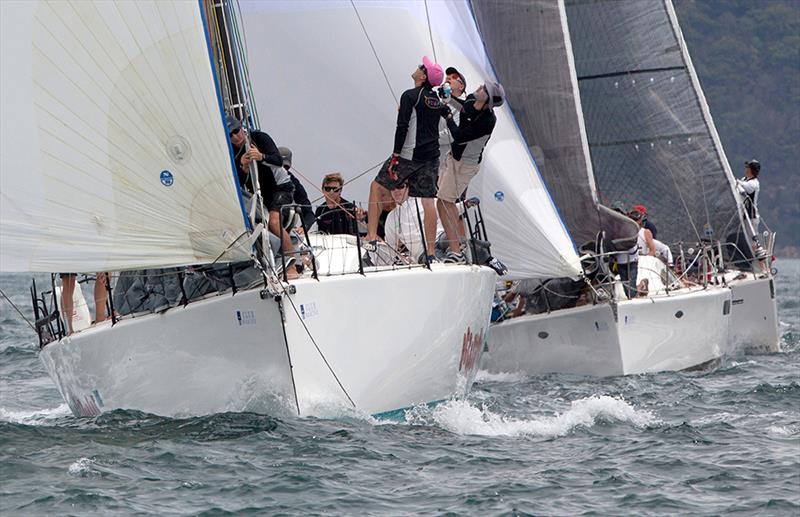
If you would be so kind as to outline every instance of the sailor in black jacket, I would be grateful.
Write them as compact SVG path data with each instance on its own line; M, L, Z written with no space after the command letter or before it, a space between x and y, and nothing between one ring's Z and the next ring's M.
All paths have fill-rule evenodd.
M440 175L438 185L438 209L448 241L449 249L445 262L465 262L464 248L466 239L463 222L460 221L458 210L455 204L466 190L472 178L478 174L483 152L496 124L496 117L492 108L502 106L505 97L503 87L497 83L491 82L482 86L465 100L453 99L461 106L458 124L454 121L450 109L445 107L441 112L446 121L453 142Z
M426 55L411 76L414 81L414 88L407 90L401 95L392 155L384 164L371 185L370 194L367 241L376 241L379 216L384 202L390 200L390 190L407 182L410 196L421 198L424 211L424 230L428 258L433 260L437 219L435 201L438 177L439 153L439 124L440 110L444 106L432 87L441 85L444 75L441 65L432 62Z

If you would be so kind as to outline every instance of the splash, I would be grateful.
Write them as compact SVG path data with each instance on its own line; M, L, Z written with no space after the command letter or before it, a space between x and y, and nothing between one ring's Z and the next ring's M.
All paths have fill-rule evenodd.
M436 424L453 433L488 436L523 436L554 437L566 435L578 427L588 428L597 424L626 422L640 428L659 422L657 418L649 411L636 409L623 399L609 396L593 396L573 401L569 410L554 416L539 416L528 419L521 419L506 417L493 412L485 407L477 407L466 401L458 400L446 402L426 412L421 408L415 408L406 413L407 421L413 424Z
M526 379L527 375L523 372L504 372L492 373L485 370L478 370L475 380L477 382L518 382Z
M93 467L95 463L93 459L83 457L69 465L68 471L70 475L80 477L85 477L98 474L98 473Z
M4 408L0 408L0 420L18 424L35 425L42 425L46 424L50 421L70 415L71 411L66 403L63 403L57 407L46 409L39 409L23 411L8 410Z
M800 435L800 425L792 425L780 426L776 425L774 426L770 426L766 429L768 434L783 438L786 437L794 437Z

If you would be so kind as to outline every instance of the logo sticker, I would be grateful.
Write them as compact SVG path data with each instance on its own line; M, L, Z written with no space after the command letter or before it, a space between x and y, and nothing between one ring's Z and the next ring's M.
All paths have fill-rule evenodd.
M238 311L237 309L236 314L237 321L239 326L254 325L256 324L256 318L253 310L247 311Z
M160 180L163 185L167 187L168 187L172 186L174 182L174 178L171 172L167 170L165 170L160 173Z
M501 191L497 191L496 193L495 191L494 197L496 201L501 202L504 200L504 193Z
M459 367L459 371L471 371L475 366L483 344L483 329L477 334L473 334L469 326L463 336L462 345L462 349Z
M300 309L301 317L303 320L317 316L319 315L315 302L311 302L304 304L300 304Z
M431 109L439 109L443 107L443 104L439 101L440 100L436 97L425 96L424 98L426 106Z

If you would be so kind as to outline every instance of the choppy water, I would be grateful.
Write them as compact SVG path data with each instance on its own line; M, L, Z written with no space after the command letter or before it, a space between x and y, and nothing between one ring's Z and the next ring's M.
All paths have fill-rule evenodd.
M800 261L781 261L778 294L784 354L731 358L714 371L636 376L601 380L562 376L481 375L469 399L411 411L400 424L347 415L335 420L279 419L253 414L222 414L192 419L170 419L134 412L118 411L91 419L73 418L39 362L32 334L5 302L0 303L0 514L119 515L140 514L177 515L412 515L719 514L800 515ZM26 304L28 276L0 275L0 286L19 303Z

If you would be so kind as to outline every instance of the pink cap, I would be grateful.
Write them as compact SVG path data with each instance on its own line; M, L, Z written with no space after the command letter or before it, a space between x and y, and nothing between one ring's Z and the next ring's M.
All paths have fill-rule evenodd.
M433 86L438 86L442 84L444 77L444 73L442 68L439 64L432 62L426 55L422 59L422 63L425 67L427 74L428 82Z

